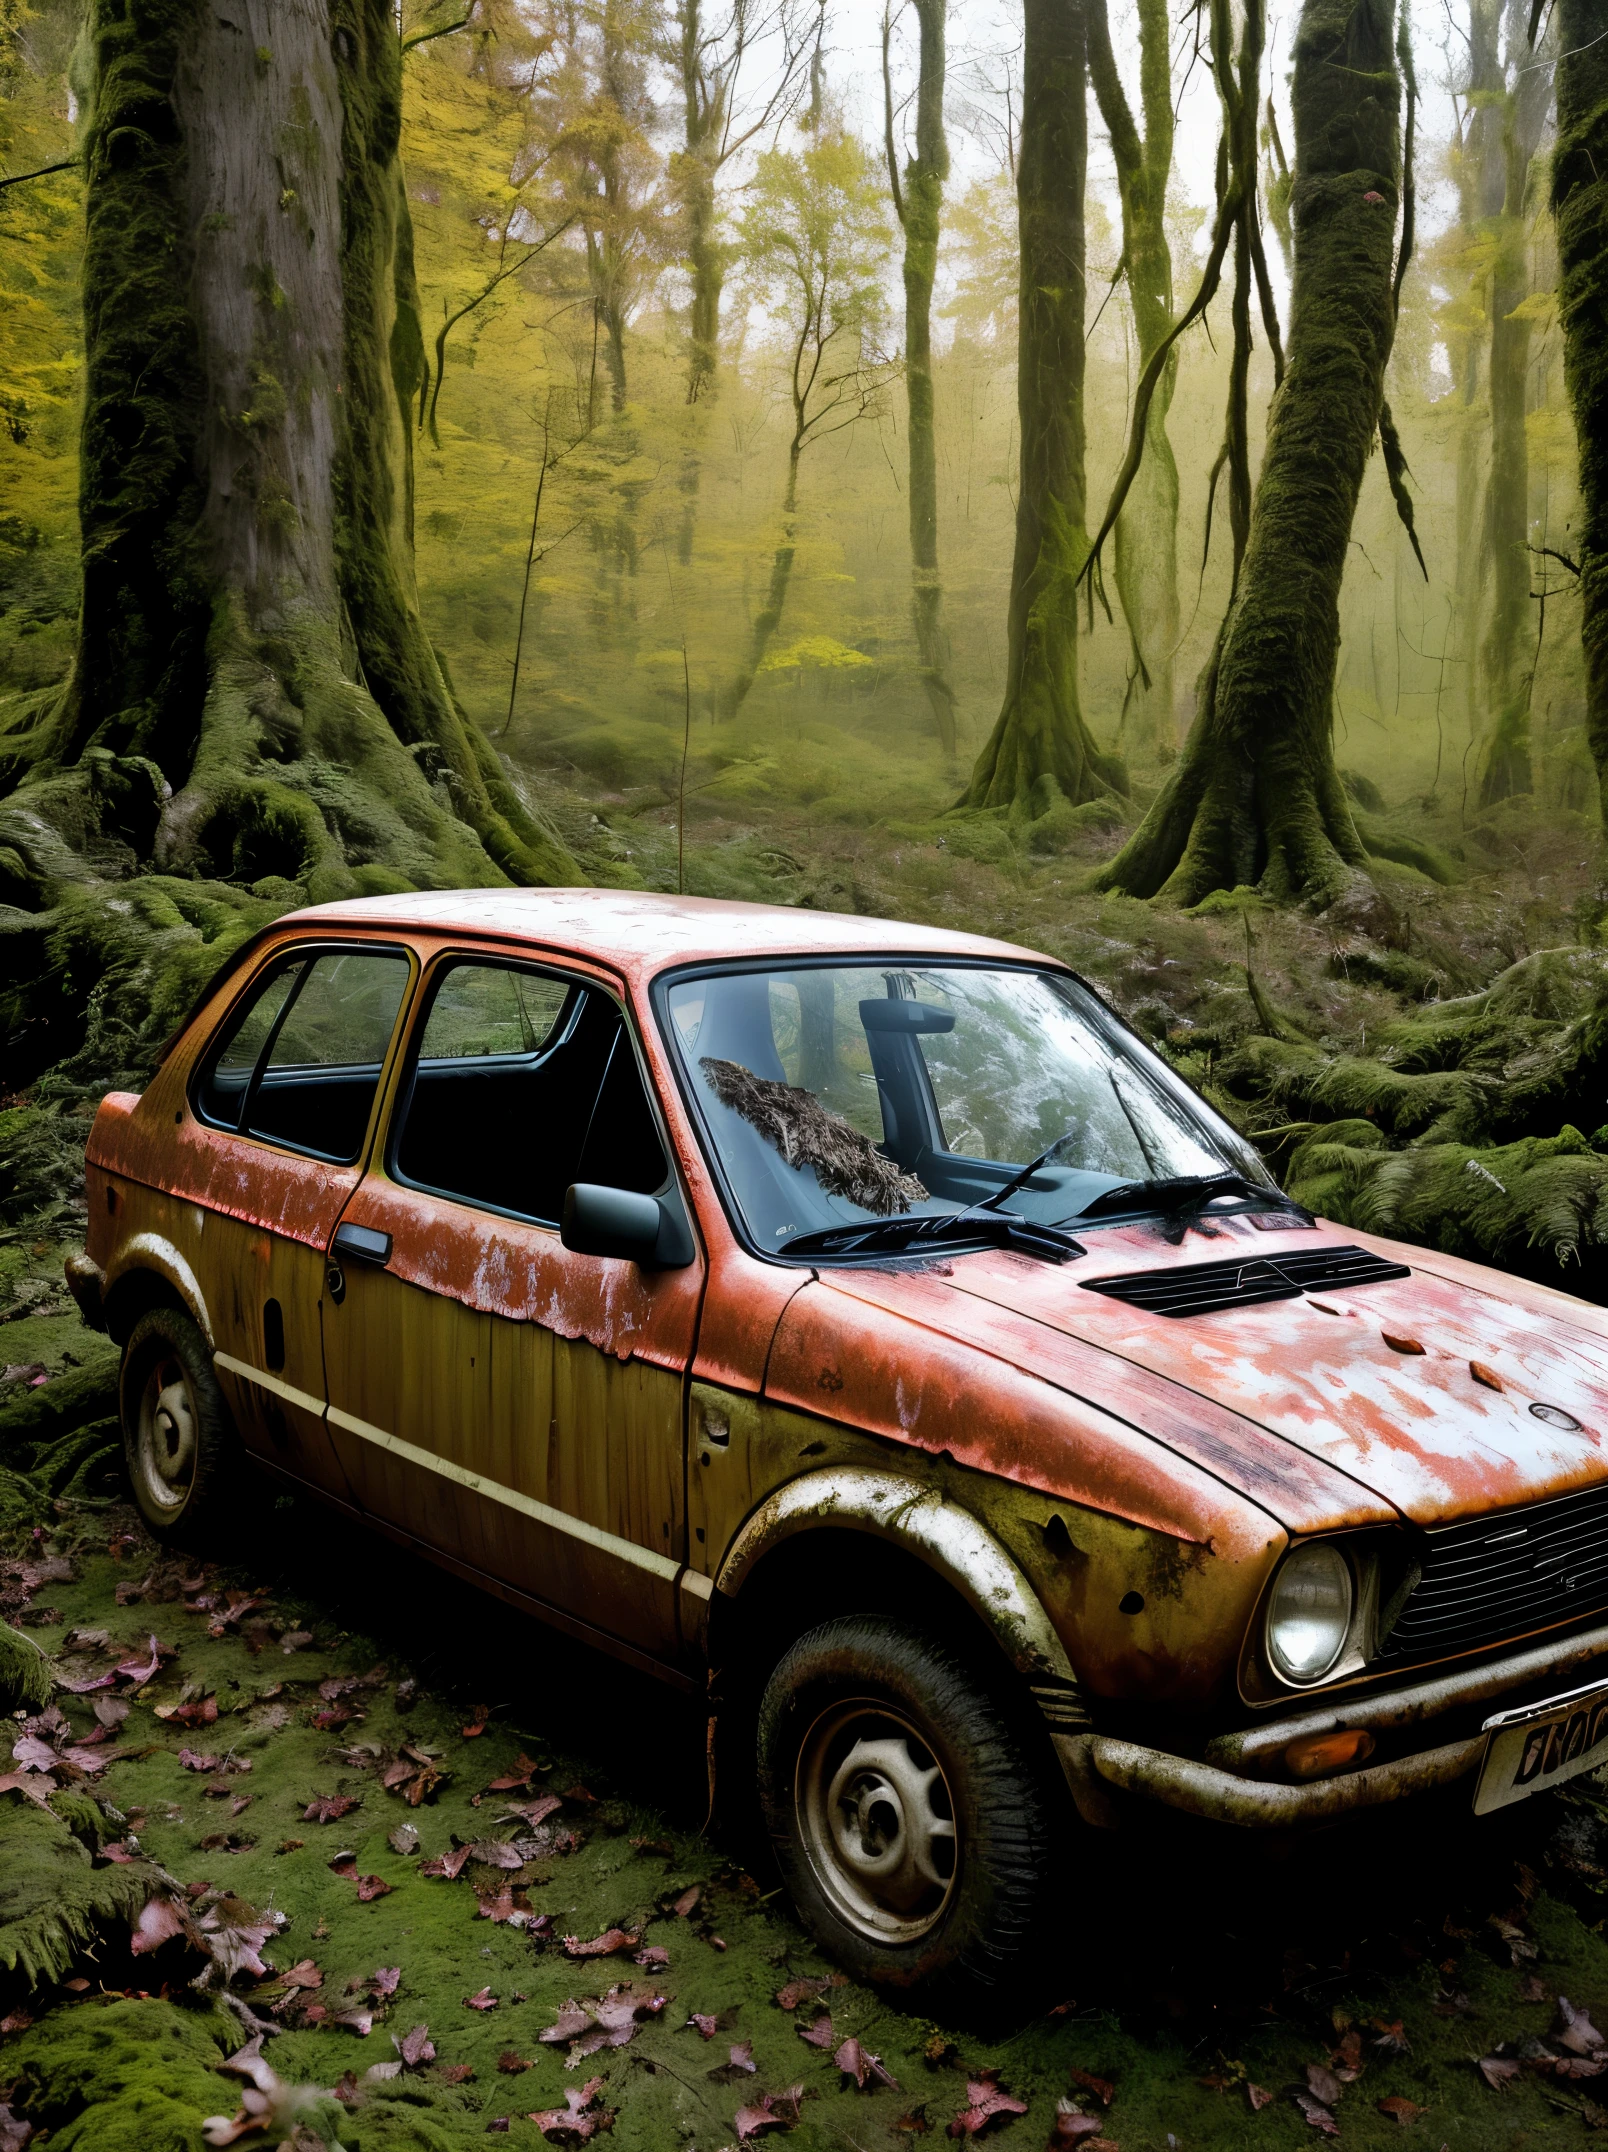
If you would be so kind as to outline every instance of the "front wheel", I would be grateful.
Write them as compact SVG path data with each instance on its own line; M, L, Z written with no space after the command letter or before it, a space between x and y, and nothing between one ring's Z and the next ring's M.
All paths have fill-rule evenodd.
M119 1398L126 1467L134 1501L146 1525L159 1537L183 1538L216 1522L226 1498L230 1473L236 1461L237 1437L213 1370L211 1354L201 1330L186 1312L160 1305L138 1318L125 1346L119 1379Z
M828 1620L798 1640L779 1662L764 1691L757 1728L759 1794L775 1853L799 1916L824 1948L857 1978L918 1993L923 2006L965 2011L1005 2002L1027 1974L1050 1896L1052 1813L1044 1776L1014 1715L983 1666L903 1623L867 1615Z

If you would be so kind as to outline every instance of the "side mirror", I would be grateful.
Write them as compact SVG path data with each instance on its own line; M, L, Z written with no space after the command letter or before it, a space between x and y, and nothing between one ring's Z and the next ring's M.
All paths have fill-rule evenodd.
M560 1237L565 1248L578 1254L631 1260L644 1268L671 1269L689 1266L695 1255L678 1196L659 1198L598 1184L580 1183L566 1190Z

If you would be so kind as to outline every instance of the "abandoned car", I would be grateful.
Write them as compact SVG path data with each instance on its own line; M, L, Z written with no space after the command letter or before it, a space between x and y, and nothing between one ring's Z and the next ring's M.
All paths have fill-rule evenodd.
M1291 1827L1416 1795L1497 1809L1608 1757L1608 1317L1560 1293L1315 1219L1284 1196L1253 1150L1059 962L964 934L786 909L598 890L476 891L365 899L287 915L230 960L142 1093L106 1098L88 1143L89 1246L68 1268L81 1309L122 1344L121 1410L132 1491L153 1531L182 1535L226 1505L244 1455L568 1633L709 1699L728 1779L752 1785L800 1917L856 1975L952 2002L1009 1981L1030 1943L1066 1827L1141 1826L1159 1803L1232 1825Z

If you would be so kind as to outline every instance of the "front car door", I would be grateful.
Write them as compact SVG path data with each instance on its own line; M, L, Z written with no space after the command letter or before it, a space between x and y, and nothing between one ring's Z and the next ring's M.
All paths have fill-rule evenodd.
M333 1252L340 1296L325 1306L330 1437L364 1506L396 1531L531 1599L580 1630L667 1660L677 1653L676 1582L684 1563L683 1389L696 1331L704 1263L659 1272L566 1251L558 1231L566 1188L584 1180L682 1199L632 1031L615 992L596 976L508 955L447 948L431 962L396 1088L387 1141L345 1210Z

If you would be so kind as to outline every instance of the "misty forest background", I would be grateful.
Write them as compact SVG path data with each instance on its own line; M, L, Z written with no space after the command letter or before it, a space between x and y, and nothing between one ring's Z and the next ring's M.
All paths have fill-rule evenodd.
M301 899L471 879L590 880L930 919L1007 935L1070 957L1260 1142L1287 1183L1328 1212L1598 1292L1608 1225L1599 795L1582 652L1581 511L1552 202L1560 23L1523 0L1366 9L1387 87L1376 297L1390 287L1381 425L1318 392L1306 467L1278 492L1260 467L1290 320L1299 119L1291 104L1293 12L1028 7L989 4L815 7L810 0L451 0L398 17L401 170L419 330L397 385L406 604L450 741L396 715L417 687L380 680L387 643L344 585L340 664L379 704L467 849L397 847L349 809L352 783L384 795L389 764L345 768L329 733L275 746L272 719L220 725L215 591L211 701L162 736L187 689L175 670L113 689L105 615L145 610L137 579L95 596L110 555L143 546L145 413L121 436L85 388L85 165L117 184L109 21L84 34L75 0L3 0L0 150L0 188L0 961L10 1099L0 1127L18 1232L71 1232L81 1120L111 1081L139 1082L157 1040L228 944ZM1319 650L1291 763L1261 769L1262 807L1218 843L1208 785L1189 845L1163 827L1210 723L1214 657L1236 587L1277 579L1278 515L1329 524L1340 582L1332 682ZM298 514L249 463L308 392L254 357L225 441L264 537ZM261 264L157 251L145 302L195 310L233 281L268 320L287 298ZM1117 528L1087 560L1131 436L1145 362L1155 390ZM290 108L260 206L288 230L300 217ZM286 725L311 708L251 600ZM1292 769L1317 802L1293 839L1268 821ZM162 797L147 817L104 809L138 763ZM1357 507L1321 501L1332 423L1335 468L1360 457ZM103 255L90 313L104 344L116 283ZM273 780L243 806L218 775L246 764ZM1071 57L1053 53L1057 17L1089 25ZM259 44L250 63L267 94L285 59ZM1052 126L1032 102L1065 60ZM156 244L132 221L110 243L132 256ZM1368 295L1327 336L1356 342Z

